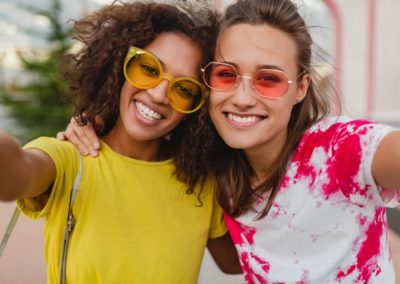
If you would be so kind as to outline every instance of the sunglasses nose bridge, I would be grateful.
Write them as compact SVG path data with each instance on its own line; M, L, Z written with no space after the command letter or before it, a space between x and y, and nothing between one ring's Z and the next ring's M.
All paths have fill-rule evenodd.
M169 86L174 80L172 77L165 74L162 74L159 79L158 85L159 84L164 80L166 80L168 83Z
M254 81L252 76L242 75L237 75L236 86L235 84L236 89L238 87L240 82L242 78L244 79L251 80L251 85L253 90L255 90Z
M153 101L159 103L168 104L168 98L167 94L172 78L164 74L160 76L157 83L152 87L148 89L147 90L147 91L150 95Z

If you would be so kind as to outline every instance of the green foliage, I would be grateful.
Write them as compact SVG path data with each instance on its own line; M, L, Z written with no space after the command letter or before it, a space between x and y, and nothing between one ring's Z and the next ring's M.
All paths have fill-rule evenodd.
M23 69L17 81L12 83L3 84L0 90L0 100L7 108L10 114L23 129L22 137L18 137L21 141L25 142L33 139L39 136L54 136L59 131L64 129L72 113L72 107L63 100L66 96L68 92L68 84L61 79L60 67L61 59L71 46L73 42L70 40L71 28L61 22L61 12L62 10L60 0L51 0L51 6L48 11L43 10L33 7L28 8L33 13L45 17L49 21L50 30L46 37L48 50L33 50L30 56L20 53L18 55L22 65Z

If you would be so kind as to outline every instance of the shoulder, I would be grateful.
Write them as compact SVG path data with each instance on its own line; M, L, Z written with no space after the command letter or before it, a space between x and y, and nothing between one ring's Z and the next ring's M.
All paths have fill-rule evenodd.
M376 123L371 121L360 119L353 119L343 116L327 117L319 121L306 131L302 137L296 152L301 155L302 159L305 156L311 157L315 151L315 153L326 153L323 155L329 155L341 153L346 157L350 154L360 153L376 147L379 142L392 128L386 125Z
M57 148L61 149L65 149L72 148L73 147L71 143L67 141L61 141L55 138L51 137L39 137L29 142L25 145L24 146L25 149L31 148L35 148L42 149L45 151L48 149Z
M209 175L204 181L203 183L198 183L196 186L197 190L200 190L200 188L205 195L215 196L217 187L216 180L217 179L213 176Z
M361 119L353 119L346 117L331 117L320 121L309 129L304 135L298 148L298 152L306 153L310 156L314 153L323 153L327 157L334 157L334 160L340 165L348 164L350 160L354 162L364 163L370 160L379 144L386 135L395 130L393 127L367 120Z
M64 167L67 162L71 162L75 163L78 159L79 153L75 147L71 143L67 141L60 141L55 138L49 137L40 137L28 143L24 147L24 149L38 149L42 151L48 155L53 161L56 165L57 170Z
M73 145L70 142L66 141L61 141L55 138L49 137L40 137L36 139L31 141L25 145L24 144L24 149L35 148L39 149L45 152L58 151L66 151L64 152L73 151L77 151Z
M329 139L333 139L335 141L340 141L344 139L358 137L360 138L367 137L381 136L387 134L394 129L390 126L363 119L352 119L348 117L342 116L337 116L335 117L329 117L322 120L317 123L305 132L304 137L307 138L318 136L320 140L324 136L329 142Z
M306 133L329 133L333 132L333 133L344 130L350 132L352 132L359 128L368 125L372 125L376 123L367 120L357 119L352 119L348 117L342 116L332 116L321 120L312 126Z

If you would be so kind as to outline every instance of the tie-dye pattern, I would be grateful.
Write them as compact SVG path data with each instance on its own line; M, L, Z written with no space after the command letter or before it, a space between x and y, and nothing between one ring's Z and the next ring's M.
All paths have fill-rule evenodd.
M294 154L278 194L268 215L259 221L256 220L257 212L249 212L235 219L225 214L225 220L233 240L238 250L246 282L250 284L266 283L395 283L395 277L388 247L385 207L400 205L400 191L385 190L377 186L374 182L371 171L373 155L381 139L394 129L388 126L361 120L351 120L341 117L322 120L304 134L297 150ZM266 198L255 205L258 212L265 204Z

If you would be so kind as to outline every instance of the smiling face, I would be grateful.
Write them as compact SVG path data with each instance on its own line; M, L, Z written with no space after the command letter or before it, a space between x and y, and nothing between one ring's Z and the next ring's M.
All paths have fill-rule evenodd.
M131 151L136 152L138 144L142 149L150 147L150 155L157 155L158 147L163 136L172 131L180 122L183 119L184 115L176 111L170 105L167 96L168 80L163 80L153 88L144 90L135 88L126 81L122 88L120 98L120 115L115 126L106 138L108 144L121 153L132 156ZM198 72L201 59L201 51L190 39L183 35L178 33L162 33L151 43L142 49L151 53L159 59L167 76L178 77L184 76L198 79Z
M252 80L248 78L240 78L238 86L226 91L220 91L212 90L210 95L209 108L211 118L217 130L224 140L230 147L244 150L247 156L261 157L274 153L278 153L283 146L287 133L287 127L293 106L304 98L309 82L309 76L305 75L301 82L297 81L298 75L297 50L294 41L284 32L266 25L259 25L239 24L228 28L220 35L217 44L215 60L229 63L234 65L239 75L246 76L253 76L258 69L266 67L283 71L293 83L289 84L288 91L281 97L273 99L261 96L253 86Z

